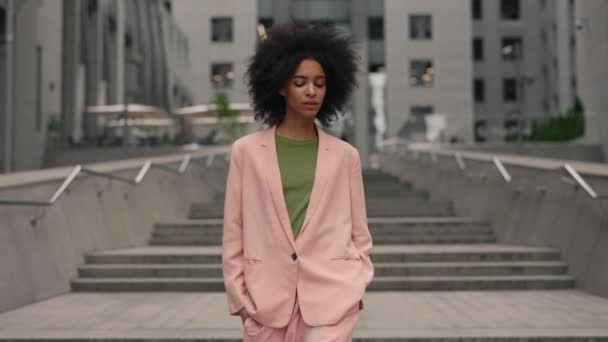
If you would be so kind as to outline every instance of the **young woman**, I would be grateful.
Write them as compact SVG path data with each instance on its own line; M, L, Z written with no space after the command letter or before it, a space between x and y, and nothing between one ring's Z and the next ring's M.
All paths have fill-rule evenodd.
M325 126L335 118L356 85L357 57L352 39L341 34L330 24L308 24L291 22L273 27L258 45L248 67L248 85L256 117L270 127L239 139L233 143L226 189L223 234L223 270L230 314L240 316L244 325L244 341L311 341L318 342L351 340L359 313L363 308L362 297L375 272L369 256L372 241L367 222L360 158L357 150L350 145L326 133L315 123L315 119Z

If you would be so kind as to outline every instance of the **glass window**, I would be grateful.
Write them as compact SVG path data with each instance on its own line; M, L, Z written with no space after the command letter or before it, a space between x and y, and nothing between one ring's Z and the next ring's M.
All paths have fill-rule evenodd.
M520 1L518 0L501 0L501 19L506 20L519 20L520 18Z
M410 15L410 39L415 40L427 40L432 39L432 19L431 15Z
M486 127L486 121L483 119L477 119L475 122L475 141L478 142L485 142L486 140L486 131L485 133Z
M523 43L521 37L504 37L502 40L502 55L504 60L512 60L521 59L523 56Z
M417 87L429 87L433 86L434 82L434 76L433 61L429 60L412 60L410 63L410 85Z
M383 40L384 38L384 26L383 17L370 17L368 20L368 28L369 40Z
M273 18L269 17L262 17L258 19L258 24L262 24L267 31L270 27L272 27L274 21Z
M473 19L478 20L482 19L482 9L483 9L481 0L472 0L472 15Z
M518 96L517 91L517 83L516 79L512 78L505 78L507 79L503 79L503 100L506 102L512 102L517 101Z
M4 8L2 7L0 7L0 35L4 40L6 25L6 12Z
M475 102L479 103L483 103L485 100L485 83L483 79L475 79L474 82L474 98Z
M420 132L426 132L426 121L425 117L430 114L434 113L434 106L413 106L409 109L411 114L409 120L410 127L413 131Z
M412 106L410 111L413 117L419 117L424 116L428 114L433 114L434 110L433 106Z
M473 43L473 57L475 61L483 61L484 57L484 50L483 39L481 38L474 38Z
M211 77L210 81L213 88L232 88L233 82L235 78L235 74L233 70L233 63L213 63L211 66Z
M233 41L233 19L230 17L215 17L211 19L211 38L212 42L229 42Z

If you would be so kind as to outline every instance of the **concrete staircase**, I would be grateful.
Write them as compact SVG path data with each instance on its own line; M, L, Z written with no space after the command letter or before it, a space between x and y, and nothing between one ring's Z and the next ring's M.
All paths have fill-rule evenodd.
M497 243L490 224L479 220L455 216L451 203L432 201L424 191L416 190L409 184L400 184L398 180L376 172L365 172L364 177L370 230L374 241L372 256L376 269L376 275L368 291L490 290L563 289L574 287L574 279L568 275L568 265L561 260L559 252L549 248L501 245ZM150 241L150 246L126 250L98 252L86 255L86 263L79 268L79 277L71 282L74 291L224 291L221 267L221 252L223 197L218 197L213 204L192 204L189 220L156 223Z
M480 220L456 216L450 204L433 201L426 193L378 173L365 172L365 182L369 213L385 211L386 215L370 216L368 221L374 240L372 252L376 275L365 297L366 308L359 319L353 341L362 342L554 342L608 342L608 300L573 289L574 279L568 275L568 265L561 260L559 251L549 248L497 244L491 224ZM221 271L221 220L211 206L194 204L189 219L156 223L147 246L89 253L79 269L79 277L72 282L73 292L0 315L0 341L64 341L77 342L101 341L122 342L167 341L198 342L242 340L243 328L239 319L228 315ZM421 207L428 215L420 217ZM220 196L215 202L224 203ZM387 210L378 206L392 206Z

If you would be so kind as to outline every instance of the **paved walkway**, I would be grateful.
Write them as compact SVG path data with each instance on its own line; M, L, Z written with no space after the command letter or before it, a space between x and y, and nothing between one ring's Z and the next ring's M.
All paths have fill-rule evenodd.
M558 291L407 292L367 293L364 300L366 307L358 323L356 337L390 338L453 337L548 336L608 336L608 300L574 290ZM228 316L225 293L71 293L0 314L0 339L15 338L226 338L240 339L241 335L240 319Z

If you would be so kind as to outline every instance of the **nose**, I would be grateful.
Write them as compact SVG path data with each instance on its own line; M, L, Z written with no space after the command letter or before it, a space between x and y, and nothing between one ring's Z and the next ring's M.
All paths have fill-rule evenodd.
M314 84L310 83L309 83L306 88L306 90L305 94L310 97L314 97L316 94L316 92Z

